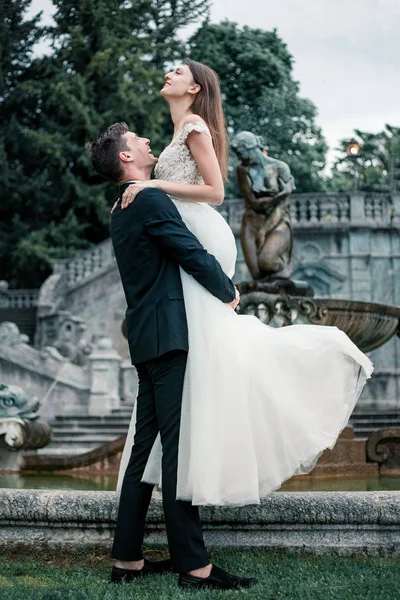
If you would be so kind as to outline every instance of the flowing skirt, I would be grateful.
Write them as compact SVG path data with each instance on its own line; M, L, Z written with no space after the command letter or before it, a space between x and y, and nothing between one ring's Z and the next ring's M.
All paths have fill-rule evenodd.
M366 381L372 374L373 364L342 331L335 327L312 325L298 325L276 328L264 324L254 316L239 315L212 295L181 269L181 274L189 332L189 351L183 392L177 479L177 499L189 501L195 505L222 505L239 506L255 504L293 475L310 473L324 449L333 448L340 433L347 423ZM161 497L161 442L157 436L141 481L157 485L152 497ZM136 412L136 403L121 463L118 485L120 489L134 439Z

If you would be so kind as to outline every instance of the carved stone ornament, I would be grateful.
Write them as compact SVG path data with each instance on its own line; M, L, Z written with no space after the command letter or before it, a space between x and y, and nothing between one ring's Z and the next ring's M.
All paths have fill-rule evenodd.
M3 384L0 384L0 436L4 436L4 444L10 448L17 449L31 449L40 448L47 445L51 438L51 428L46 421L39 420L37 413L41 403L35 398L29 401L24 391L20 387Z
M274 320L276 324L284 326L291 325L297 321L299 317L303 317L306 322L317 324L322 324L328 312L326 307L317 305L312 298L296 298L286 295L278 295L267 293L260 291L253 291L241 296L240 304L237 311L241 314L250 314L258 317L263 323L268 324Z
M25 419L36 419L40 404L40 403L36 397L29 401L25 392L17 386L12 385L0 384L0 418L4 418L17 417Z
M14 322L5 321L0 324L0 345L7 346L14 346L20 344L27 344L29 341L29 337L25 334L21 334L18 327Z
M383 429L379 429L368 439L366 448L367 452L367 457L369 461L378 463L381 465L380 470L386 474L390 472L396 473L398 475L400 472L400 428L387 428Z

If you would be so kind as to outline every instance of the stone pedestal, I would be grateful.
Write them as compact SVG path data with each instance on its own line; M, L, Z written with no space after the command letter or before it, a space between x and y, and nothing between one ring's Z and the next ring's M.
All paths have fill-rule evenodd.
M379 471L377 463L367 462L367 452L366 450L367 440L354 438L354 431L352 427L348 426L341 433L336 444L332 450L325 450L314 469L309 475L313 477L379 477Z
M109 414L112 410L120 407L119 382L119 377L121 358L117 351L113 348L111 340L107 338L101 338L97 343L96 348L89 357L90 374L91 378L88 411L89 415L104 415Z
M134 406L137 395L138 389L138 376L136 368L132 365L130 359L124 359L121 364L121 395L123 402L123 406L127 406L131 407Z
M19 472L24 460L23 453L12 449L6 445L0 437L0 473L5 472Z

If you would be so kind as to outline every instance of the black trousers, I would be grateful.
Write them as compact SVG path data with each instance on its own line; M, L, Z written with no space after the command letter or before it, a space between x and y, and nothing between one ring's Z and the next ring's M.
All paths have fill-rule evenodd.
M162 447L162 494L167 536L173 572L185 572L203 567L210 563L210 557L205 548L198 508L187 501L176 500L177 468L180 421L183 384L187 358L187 351L176 350L167 353L160 357L136 365L139 379L139 391L137 401L137 417L134 444L121 489L119 508L112 553L113 558L126 561L135 561L143 559L142 548L146 515L154 486L141 480L151 449L158 433L160 431Z

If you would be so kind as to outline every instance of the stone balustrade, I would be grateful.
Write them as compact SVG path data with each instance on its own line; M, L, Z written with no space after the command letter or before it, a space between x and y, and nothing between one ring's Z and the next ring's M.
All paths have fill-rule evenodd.
M384 194L340 193L309 193L307 194L292 194L290 202L290 212L293 226L295 230L315 227L328 229L334 227L342 228L346 226L357 227L377 227L382 226L391 227L394 223L394 217L398 218L398 197ZM240 199L225 200L226 201L217 209L228 222L236 236L240 233L241 222L244 210L244 201Z
M67 289L71 289L82 284L108 269L114 267L115 263L114 254L110 238L93 247L78 254L73 258L54 261L55 272L61 272L66 274L66 285Z
M290 207L292 222L294 227L298 226L303 227L325 224L325 225L341 223L346 224L350 223L350 199L348 195L343 194L337 195L321 194L300 194L292 197Z
M0 308L19 308L33 308L37 306L39 294L39 290L28 290L20 289L16 290L0 289Z
M290 210L294 229L313 228L327 228L349 226L355 227L366 226L392 226L395 216L400 219L400 197L385 194L339 193L311 193L307 194L295 194L291 195ZM115 259L110 238L85 251L81 252L71 259L59 260L54 261L54 272L65 274L66 289L70 290L81 285L109 269L114 267ZM235 234L239 236L244 208L244 201L240 198L226 200L221 206L216 208L228 222ZM399 206L394 210L396 202Z

